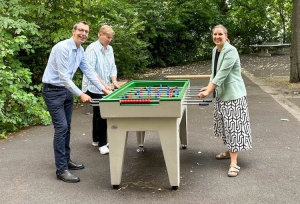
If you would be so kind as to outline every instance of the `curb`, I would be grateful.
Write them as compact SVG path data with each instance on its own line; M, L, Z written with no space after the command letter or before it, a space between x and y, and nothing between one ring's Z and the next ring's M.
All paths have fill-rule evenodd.
M271 87L259 80L255 77L251 73L247 71L242 68L242 73L254 83L256 84L264 91L268 94L284 108L291 114L299 121L300 121L300 108L296 105L290 101L284 96L283 95L278 93Z

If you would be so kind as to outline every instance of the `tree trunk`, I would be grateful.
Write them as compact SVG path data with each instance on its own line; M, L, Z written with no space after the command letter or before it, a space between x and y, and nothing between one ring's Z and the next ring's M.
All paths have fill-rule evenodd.
M298 0L294 0L293 2L292 21L292 29L291 48L290 68L290 83L295 83L300 82L300 11L300 1Z

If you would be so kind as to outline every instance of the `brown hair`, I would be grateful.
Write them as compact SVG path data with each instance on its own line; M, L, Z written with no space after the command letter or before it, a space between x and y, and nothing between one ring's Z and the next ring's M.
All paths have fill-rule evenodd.
M227 31L226 27L220 24L218 25L216 25L212 30L212 35L214 31L216 28L221 28L227 36Z

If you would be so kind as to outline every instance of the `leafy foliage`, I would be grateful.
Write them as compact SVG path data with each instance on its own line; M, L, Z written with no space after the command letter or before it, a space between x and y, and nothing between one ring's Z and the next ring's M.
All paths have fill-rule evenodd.
M148 43L144 40L140 38L139 33L144 32L145 26L145 22L139 20L136 14L137 13L137 9L131 6L124 1L121 4L120 1L102 1L95 4L92 3L89 11L93 13L101 14L101 16L94 15L87 17L95 22L91 24L91 29L98 32L99 28L104 24L108 24L113 27L116 34L111 44L114 49L116 63L118 70L118 75L121 76L131 77L133 75L138 72L143 72L148 64L148 59L150 55L147 49ZM97 40L96 36L91 39Z
M207 35L212 19L212 13L216 13L216 11L207 9L210 5L206 1L202 2L196 1L153 1L150 0L146 1L128 1L138 9L137 14L140 20L146 22L144 31L140 34L141 38L150 43L149 44L148 49L151 54L151 58L149 66L153 67L175 65L182 64L206 58L208 49L210 44L207 39L211 35Z
M14 0L15 1L10 1L8 5L1 4L1 8L4 12L0 18L1 23L0 26L0 48L1 52L0 57L0 128L0 137L5 137L5 131L15 131L24 126L35 124L49 124L49 114L46 110L40 97L34 95L34 93L40 90L40 86L33 86L31 83L31 72L27 69L23 67L21 62L17 58L19 52L24 52L28 54L32 51L31 46L28 42L27 38L24 34L28 32L32 35L38 35L38 26L33 23L30 23L18 17L27 12L25 7L19 6L18 1Z
M293 4L292 0L205 0L201 1L193 0L97 0L90 1L76 0L11 0L9 1L0 1L0 128L0 137L4 137L6 131L15 131L23 126L35 124L49 124L50 118L40 94L42 76L52 47L58 42L72 36L71 30L74 24L79 21L86 20L90 25L89 42L84 43L84 47L96 40L99 28L104 24L108 24L112 26L116 34L111 44L113 46L118 70L118 77L134 77L135 73L143 72L147 68L179 65L211 58L211 50L214 45L211 38L211 29L218 24L222 24L227 27L231 43L238 48L239 52L246 53L253 52L249 48L249 44L257 44L267 41L274 41L291 42L291 17ZM74 77L75 84L80 87L82 74L79 70ZM75 96L75 102L79 102Z
M226 25L229 31L229 37L234 45L239 48L240 51L245 52L249 52L249 44L260 44L263 42L272 41L285 42L288 38L285 36L290 35L289 29L290 23L289 19L291 11L286 12L282 13L281 18L279 18L283 1L286 3L286 8L290 7L291 0L277 0L279 1L267 0L263 1L257 0L246 1L241 0L237 0L233 1L228 1L226 14L229 20ZM284 20L287 23L283 23Z

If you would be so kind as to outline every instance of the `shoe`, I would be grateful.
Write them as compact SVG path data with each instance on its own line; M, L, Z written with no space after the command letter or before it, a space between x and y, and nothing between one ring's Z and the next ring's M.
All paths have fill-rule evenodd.
M220 160L225 159L230 159L230 155L228 151L226 151L226 152L218 154L217 156L216 154L216 159Z
M101 146L99 149L100 153L103 155L108 154L109 153L109 149L108 149L107 145L103 145L105 146Z
M228 176L231 177L236 177L238 174L240 170L240 167L235 164L232 164L232 166L231 164L228 172Z
M68 162L68 169L73 170L77 170L84 169L85 168L83 164L78 164L74 162L71 160Z
M98 142L92 142L92 144L94 147L98 147Z
M67 170L63 170L61 171L60 171L56 173L57 177L57 179L61 180L68 183L75 183L80 181L79 177L76 176L71 173Z
M109 143L107 143L106 146L109 147Z

